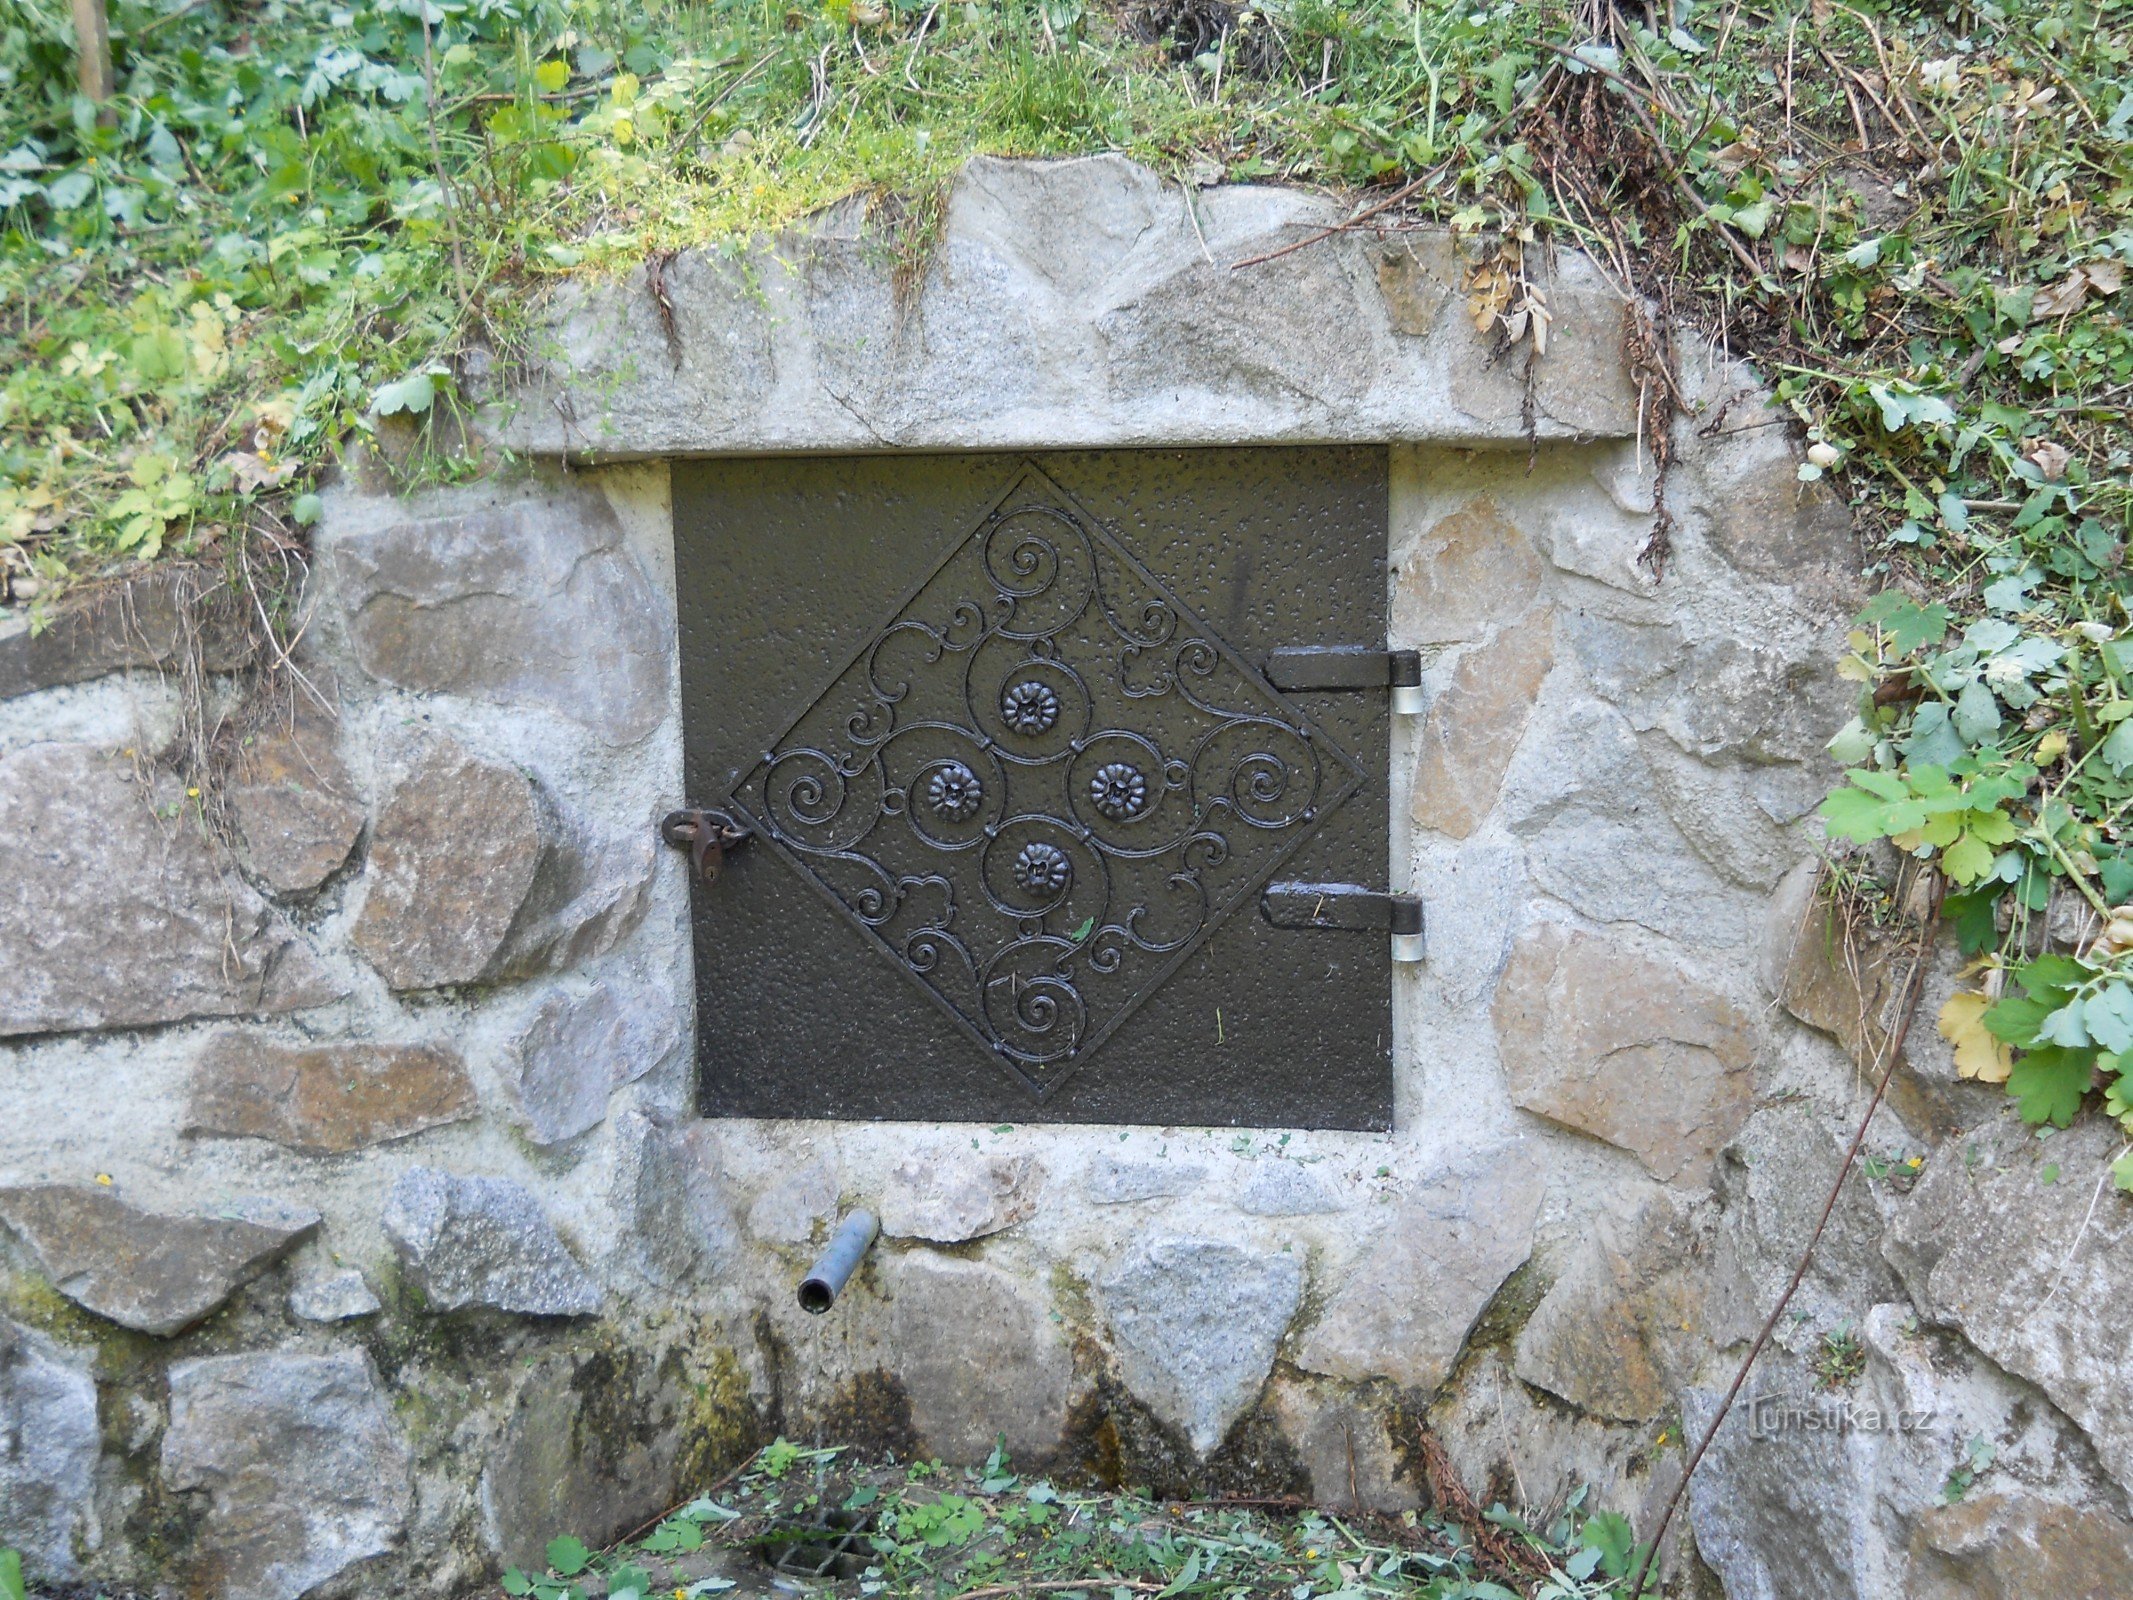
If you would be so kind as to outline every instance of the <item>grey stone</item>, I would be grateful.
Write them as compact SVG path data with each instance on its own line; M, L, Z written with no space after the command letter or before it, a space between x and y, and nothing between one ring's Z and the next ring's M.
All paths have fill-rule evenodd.
M278 893L299 893L315 889L346 862L366 820L365 810L338 751L338 713L315 703L308 693L298 692L290 706L275 709L240 745L229 766L228 801L249 869Z
M343 530L330 537L330 553L351 641L366 673L404 688L453 694L568 716L616 747L636 743L665 720L670 684L669 619L604 498L589 490L557 486L538 494L448 515Z
M658 1350L625 1348L612 1354L554 1353L533 1363L512 1404L509 1416L481 1466L480 1504L488 1542L501 1562L537 1571L546 1569L545 1546L562 1527L594 1546L606 1545L684 1499L689 1486L680 1483L676 1469L689 1434L690 1396L679 1361L663 1360Z
M492 419L500 444L536 454L670 455L734 450L918 448L1033 449L1144 444L1522 439L1518 374L1507 362L1470 395L1480 340L1460 315L1463 296L1441 273L1413 287L1402 307L1382 287L1379 244L1349 233L1240 272L1230 267L1342 220L1342 204L1297 190L1227 184L1186 197L1159 175L1114 154L1058 161L972 160L952 184L932 269L911 293L896 283L895 213L862 200L838 203L739 258L687 251L662 265L673 339L642 271L611 285L566 288L549 317L557 356ZM1549 277L1559 315L1549 355L1536 365L1537 436L1635 433L1638 416L1620 358L1622 319L1591 262L1564 253Z
M522 976L577 965L612 948L644 913L653 861L652 836L606 839L566 824L532 781L515 769L482 761L454 740L434 735L415 745L374 829L364 903L349 940L394 989L417 989Z
M1928 1508L1920 1517L1912 1545L1917 1559L1907 1600L2121 1600L2133 1578L2133 1523L2105 1509L2080 1507L2028 1495L1988 1493L1956 1503Z
M49 1184L0 1189L0 1219L22 1239L55 1289L93 1313L136 1331L164 1336L176 1334L210 1314L242 1285L259 1275L317 1230L319 1213L266 1201L240 1202L223 1215L166 1215L139 1210L102 1187Z
M752 1237L771 1244L796 1244L810 1242L819 1223L836 1215L841 1190L834 1169L820 1159L806 1161L781 1173L757 1195L747 1211L747 1228Z
M1646 708L1654 724L1686 752L1705 759L1724 754L1756 763L1824 762L1826 742L1851 712L1855 696L1851 686L1836 676L1829 663L1838 651L1834 630L1825 649L1811 655L1723 637L1694 641L1664 701Z
M1284 1217L1331 1213L1345 1208L1346 1200L1316 1172L1307 1167L1281 1160L1262 1160L1254 1164L1237 1197L1238 1209L1248 1214L1272 1217Z
M1180 1196L1192 1192L1206 1176L1206 1168L1200 1164L1162 1160L1133 1161L1107 1154L1092 1161L1082 1176L1083 1195L1093 1204L1104 1205L1132 1203L1153 1199Z
M673 1286L725 1265L739 1249L740 1233L713 1124L693 1119L671 1129L638 1111L626 1111L616 1118L616 1161L613 1192L616 1212L632 1221L626 1236L640 1270L654 1285Z
M889 1342L917 1432L932 1455L952 1464L981 1464L1002 1434L1018 1467L1033 1465L1057 1453L1067 1421L1072 1374L1071 1354L1047 1310L1000 1268L915 1252L898 1258L890 1282Z
M604 984L581 996L554 995L545 1000L507 1055L502 1073L517 1105L516 1116L531 1142L544 1147L562 1143L593 1127L606 1118L609 1098L617 1088L640 1078L679 1044L679 1023L670 1000L656 993Z
M381 1302L356 1268L341 1268L304 1277L292 1289L288 1302L291 1314L302 1320L320 1323L333 1323L362 1318L381 1310Z
M306 945L236 873L209 836L174 779L139 785L126 762L82 745L32 745L0 760L0 972L0 1036L78 1029L138 1026L198 1017L283 1012L323 1004L344 994Z
M421 1166L403 1173L393 1186L381 1220L409 1284L419 1291L429 1309L441 1312L481 1306L533 1316L584 1316L599 1311L603 1293L567 1250L532 1192L517 1182L489 1177L457 1176Z
M948 1146L907 1158L892 1170L880 1196L880 1223L885 1235L941 1243L958 1243L1003 1231L1033 1214L1042 1172L1028 1156L986 1156Z
M0 1547L20 1551L29 1580L69 1580L77 1574L76 1538L95 1529L94 1488L101 1443L95 1382L46 1337L0 1317Z
M42 632L33 632L27 614L0 621L0 702L41 689L80 682L129 668L176 670L191 642L196 640L201 668L211 672L233 671L253 660L261 640L249 602L230 587L221 568L167 562L126 580L92 587L86 595L57 609Z
M1523 1144L1496 1148L1434 1174L1405 1200L1379 1234L1366 1265L1339 1284L1298 1346L1295 1362L1304 1370L1357 1382L1378 1376L1427 1396L1445 1383L1477 1319L1508 1277L1527 1260L1545 1185L1538 1161Z
M368 1044L294 1045L247 1033L225 1032L211 1038L193 1064L183 1126L185 1134L259 1138L311 1153L342 1154L471 1117L478 1108L473 1085L458 1054L429 1046Z
M195 1547L201 1577L222 1600L297 1600L357 1563L391 1550L405 1534L413 1502L409 1455L367 1360L356 1352L325 1354L266 1353L210 1357L177 1362L170 1369L171 1416L160 1454L164 1481L172 1490L205 1492L209 1501Z
M1271 1410L1309 1478L1309 1497L1314 1505L1346 1512L1361 1511L1392 1514L1415 1509L1421 1498L1391 1434L1392 1420L1383 1410L1331 1392L1335 1385L1290 1381L1277 1377L1271 1388Z
M1626 1422L1648 1421L1669 1411L1678 1384L1692 1372L1695 1355L1706 1342L1720 1343L1728 1322L1721 1297L1717 1327L1711 1317L1715 1272L1711 1214L1663 1190L1600 1212L1571 1263L1543 1297L1517 1338L1515 1368L1518 1378L1595 1415Z
M2004 1116L2000 1122L1942 1147L1927 1159L1922 1178L1901 1205L1883 1247L1923 1316L1958 1330L2001 1367L2035 1384L2088 1435L2101 1465L2121 1488L2133 1493L2133 1395L2123 1381L2127 1338L2124 1312L2133 1295L2133 1208L2100 1188L2122 1141L2109 1123L2095 1116L2045 1142ZM2044 1182L2039 1170L2048 1163L2059 1167L2055 1182Z
M1658 797L1667 817L1700 858L1733 885L1767 892L1815 845L1809 830L1788 831L1770 818L1757 799L1757 770L1700 762L1653 738L1645 744Z
M1231 1426L1260 1395L1281 1340L1301 1302L1304 1280L1303 1264L1291 1254L1254 1254L1227 1242L1172 1235L1143 1241L1105 1274L1099 1286L1126 1387L1204 1457L1219 1445Z

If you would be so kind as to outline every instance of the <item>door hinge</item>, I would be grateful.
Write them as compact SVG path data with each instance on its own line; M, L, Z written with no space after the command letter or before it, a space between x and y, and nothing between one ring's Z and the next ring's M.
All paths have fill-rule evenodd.
M753 831L723 810L691 808L670 812L660 823L661 838L669 845L689 851L693 871L707 885L717 880L727 854L745 844Z
M1261 895L1261 912L1268 922L1279 928L1389 933L1394 961L1419 963L1425 955L1424 907L1420 896L1387 892L1349 883L1278 882L1267 885Z
M1282 648L1269 652L1266 677L1277 689L1306 691L1391 690L1392 709L1399 714L1417 714L1424 708L1419 651L1364 646L1313 646Z

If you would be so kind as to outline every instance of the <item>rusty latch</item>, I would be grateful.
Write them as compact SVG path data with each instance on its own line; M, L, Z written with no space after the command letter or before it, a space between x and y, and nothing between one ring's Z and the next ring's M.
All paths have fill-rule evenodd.
M708 885L716 881L727 853L743 845L752 835L752 831L724 811L712 809L685 809L670 813L661 821L661 837L668 845L688 850L694 872Z

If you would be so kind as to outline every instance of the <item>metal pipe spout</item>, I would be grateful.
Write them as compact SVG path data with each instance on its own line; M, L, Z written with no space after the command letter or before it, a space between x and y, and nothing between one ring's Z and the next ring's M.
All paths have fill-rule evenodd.
M803 1310L812 1314L826 1313L833 1306L837 1296L878 1237L879 1225L873 1213L862 1209L851 1212L844 1220L822 1254L798 1285L798 1301Z

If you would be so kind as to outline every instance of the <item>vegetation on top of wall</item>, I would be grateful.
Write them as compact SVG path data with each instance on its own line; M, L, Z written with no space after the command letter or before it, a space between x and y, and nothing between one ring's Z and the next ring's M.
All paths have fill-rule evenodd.
M2132 516L2133 4L2126 0L1905 1L1329 0L695 0L113 0L117 95L100 107L75 92L71 26L58 0L0 0L0 565L10 596L42 610L69 584L160 555L229 563L300 551L318 472L383 418L451 413L476 372L523 349L542 286L563 275L614 272L665 249L745 238L855 190L873 194L922 239L951 172L971 155L1123 150L1190 184L1273 179L1357 188L1374 227L1440 220L1473 238L1472 310L1507 345L1545 345L1551 310L1527 255L1550 242L1580 243L1659 309L1631 354L1663 397L1674 369L1665 334L1678 313L1752 357L1805 431L1804 493L1834 487L1867 530L1882 591L1860 618L1844 668L1861 686L1860 711L1831 747L1853 772L1823 812L1835 840L1894 845L1937 864L1978 981L1940 1017L1965 1073L2006 1084L2030 1121L2065 1124L2098 1086L2109 1114L2133 1122L2133 651L2123 554Z

